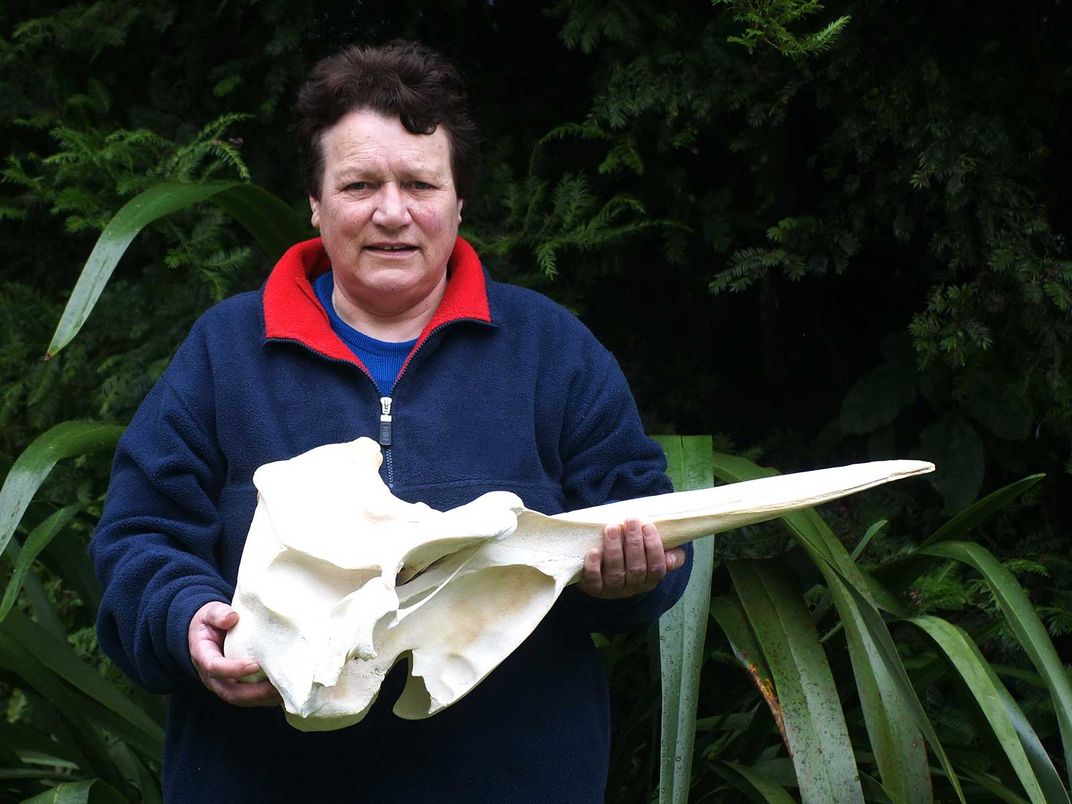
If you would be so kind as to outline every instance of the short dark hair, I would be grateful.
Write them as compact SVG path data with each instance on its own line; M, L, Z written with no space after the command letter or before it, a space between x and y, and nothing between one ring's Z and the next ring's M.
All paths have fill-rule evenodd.
M316 198L320 197L324 165L322 134L351 111L365 109L398 119L409 133L431 135L442 125L450 143L451 169L458 198L469 198L476 180L479 133L470 115L463 82L459 71L438 51L417 42L394 40L383 46L353 45L318 62L299 91L294 108L294 128L300 150L302 177L307 193Z

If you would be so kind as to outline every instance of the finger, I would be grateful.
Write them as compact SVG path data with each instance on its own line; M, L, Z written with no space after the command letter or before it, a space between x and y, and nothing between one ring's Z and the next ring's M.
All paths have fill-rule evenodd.
M205 612L204 621L209 625L226 631L232 629L237 623L239 618L238 611L227 605L222 603L218 603L207 608Z
M190 658L200 675L222 678L238 678L258 672L260 668L254 659L246 657L226 657L223 652L223 632L207 627L196 631L190 642Z
M679 547L665 552L666 560L666 564L667 572L673 571L681 568L686 563L686 557L684 549Z
M244 683L233 680L224 680L212 679L208 685L210 690L227 703L238 706L250 707L261 706L274 706L283 702L278 692L269 681L264 681L252 683Z
M598 548L594 548L585 553L581 585L583 590L588 594L599 595L603 593L603 579L601 570L602 562L602 553Z
M625 590L631 593L641 589L646 585L648 578L648 563L643 530L638 519L627 519L624 525L623 549L625 561Z
M231 679L236 680L260 672L260 666L254 661L250 659L228 658L221 655L215 655L199 656L200 662L191 654L200 673L216 679L226 680Z
M668 570L667 555L663 548L662 540L658 530L655 526L646 522L642 527L647 565L647 584L651 589L662 580Z
M622 540L622 528L618 525L608 525L604 531L604 536L602 562L602 586L604 594L619 594L624 586L626 577L625 563Z
M223 634L237 623L238 615L236 611L224 603L216 601L205 604L193 615L188 630L188 642L192 658L195 653L206 656L222 653Z

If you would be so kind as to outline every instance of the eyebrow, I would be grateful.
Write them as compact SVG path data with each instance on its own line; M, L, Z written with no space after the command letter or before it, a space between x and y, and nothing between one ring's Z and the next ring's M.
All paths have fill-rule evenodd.
M338 167L335 172L327 174L327 178L336 181L352 179L372 179L381 180L386 171L367 165L350 164ZM447 180L449 173L426 164L410 165L396 177L400 180L417 179L441 182Z

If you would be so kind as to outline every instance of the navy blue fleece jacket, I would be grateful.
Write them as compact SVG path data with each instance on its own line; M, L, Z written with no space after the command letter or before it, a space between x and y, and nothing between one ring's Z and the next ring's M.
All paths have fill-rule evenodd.
M260 293L243 294L217 305L200 319L134 417L117 450L108 500L90 549L104 592L98 625L101 645L126 673L151 690L171 693L164 768L165 797L173 802L602 802L607 766L610 728L606 682L588 631L622 629L652 621L679 597L688 578L688 564L650 593L621 601L594 600L571 587L528 640L463 701L426 721L401 721L390 712L404 674L392 673L369 716L354 727L330 733L301 733L287 726L280 709L242 709L225 704L201 686L190 661L186 630L195 611L208 601L231 601L246 533L257 501L251 475L261 464L291 457L319 445L378 435L381 403L371 376L332 330L309 282L330 267L318 238L289 249ZM572 315L538 294L489 280L469 244L457 240L446 294L391 390L394 439L385 452L383 475L396 496L446 510L498 489L516 492L530 508L551 513L669 491L662 452L642 432L634 402L615 360Z

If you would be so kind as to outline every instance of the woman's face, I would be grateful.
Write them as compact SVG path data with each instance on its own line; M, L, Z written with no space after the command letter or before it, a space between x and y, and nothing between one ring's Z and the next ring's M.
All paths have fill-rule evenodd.
M441 126L431 135L412 135L397 120L366 109L349 113L323 133L321 143L324 156L320 198L310 198L312 224L318 228L333 268L336 293L342 294L344 302L378 318L397 318L429 304L437 305L446 284L447 261L454 248L463 202L456 195L451 168L449 137Z

